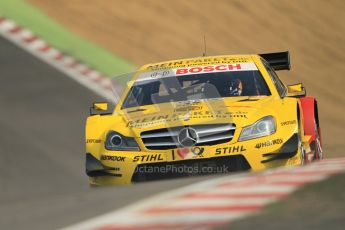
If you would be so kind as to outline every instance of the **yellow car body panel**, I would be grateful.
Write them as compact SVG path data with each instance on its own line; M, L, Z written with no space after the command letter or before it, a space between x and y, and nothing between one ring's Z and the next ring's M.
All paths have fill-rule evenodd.
M275 167L297 165L301 164L301 153L299 148L293 156L286 158L263 162L279 152L283 145L300 131L303 135L303 116L298 117L297 111L300 105L298 98L288 97L281 98L262 62L259 55L229 55L227 56L203 57L179 60L146 65L139 70L140 73L157 70L208 66L213 65L221 66L236 63L255 63L271 92L271 96L256 96L246 101L247 96L231 97L212 100L207 100L189 103L183 102L166 103L146 105L144 110L138 110L137 108L121 109L122 102L132 86L136 82L139 75L134 76L112 114L106 115L95 115L87 117L86 126L86 151L90 157L99 162L104 168L101 174L95 174L89 177L91 185L128 184L132 182L133 177L139 165L146 165L160 163L166 166L170 164L188 160L197 162L203 159L214 159L239 155L243 156L253 171L263 170ZM236 124L233 138L230 142L208 145L169 149L147 149L141 138L141 132L179 126L185 126L203 124L209 124L230 123ZM266 116L271 116L275 118L276 124L276 131L272 135L241 141L237 141L244 127L253 124L261 118ZM141 150L138 151L120 151L106 150L105 145L107 134L110 130L114 130L126 137L133 137ZM302 136L304 147L308 148L307 136Z

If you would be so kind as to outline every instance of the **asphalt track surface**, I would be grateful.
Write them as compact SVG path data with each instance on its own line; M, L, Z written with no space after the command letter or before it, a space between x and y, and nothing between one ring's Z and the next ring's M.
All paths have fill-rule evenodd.
M93 93L58 71L0 37L0 166L0 229L54 229L67 226L92 217L120 208L143 198L152 196L157 193L186 185L195 182L207 179L209 177L199 177L137 184L128 186L120 186L97 188L89 188L84 169L84 123L91 103L101 99Z

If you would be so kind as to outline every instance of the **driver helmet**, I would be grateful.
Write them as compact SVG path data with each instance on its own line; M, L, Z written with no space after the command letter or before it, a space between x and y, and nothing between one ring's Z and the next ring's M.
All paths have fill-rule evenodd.
M243 85L241 80L239 79L233 79L235 80L231 80L229 88L229 92L230 96L241 96L243 91Z

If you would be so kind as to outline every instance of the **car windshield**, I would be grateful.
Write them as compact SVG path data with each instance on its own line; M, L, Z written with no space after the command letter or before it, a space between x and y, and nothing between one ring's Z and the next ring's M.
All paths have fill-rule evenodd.
M177 75L175 70L166 70L158 72L147 72L139 77L130 90L123 103L122 108L128 108L161 103L194 100L232 97L245 96L266 96L271 95L266 83L258 70L227 71L204 73L197 73Z

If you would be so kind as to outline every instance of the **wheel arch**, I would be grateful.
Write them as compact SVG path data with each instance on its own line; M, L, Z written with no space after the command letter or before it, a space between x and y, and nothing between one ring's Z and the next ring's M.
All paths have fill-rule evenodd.
M315 122L320 134L320 125L318 111L318 105L316 99L313 97L307 96L309 97L306 97L300 98L301 109L304 122L304 130L306 135L311 135L312 137L310 141L311 142L315 140L316 131L315 128Z
M314 108L315 120L317 124L317 127L320 128L319 116L318 111L318 104L316 99L314 99Z

